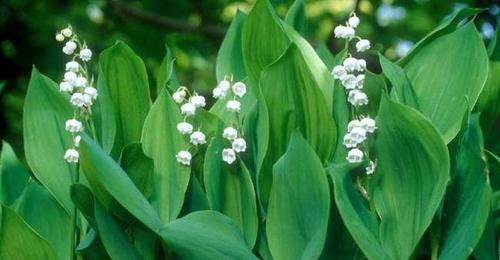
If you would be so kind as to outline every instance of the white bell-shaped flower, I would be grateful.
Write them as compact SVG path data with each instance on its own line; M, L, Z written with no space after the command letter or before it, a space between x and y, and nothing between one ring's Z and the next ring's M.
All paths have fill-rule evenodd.
M184 99L186 95L186 92L183 90L179 90L174 93L173 93L172 97L174 101L175 102L179 104L183 103Z
M77 75L76 73L72 71L69 71L64 74L64 81L68 82L74 85L76 84L76 80L78 76Z
M355 30L349 26L339 25L335 27L334 32L334 36L337 38L348 39L352 39L355 35Z
M341 65L338 65L334 67L331 74L332 74L335 79L339 79L342 80L347 74L347 72L345 68Z
M66 54L69 55L73 54L77 47L77 44L73 41L67 41L65 45L62 50L64 51L62 52Z
M195 145L199 145L204 144L206 143L206 139L205 134L200 131L194 131L190 136L190 140L191 144Z
M350 150L349 150L348 154L346 158L348 162L353 163L361 162L363 159L364 155L362 151L359 149L355 148Z
M236 129L232 127L226 127L223 132L223 137L226 139L231 140L231 141L236 139L238 135L238 133Z
M348 21L348 25L353 28L355 28L359 25L360 21L360 20L355 14L349 18Z
M85 105L85 101L84 96L82 93L75 93L71 95L70 102L73 105L77 107L81 107Z
M194 107L204 107L206 106L206 102L204 97L196 94L192 96L191 96L189 100L189 102L196 106Z
M192 156L190 152L185 150L180 150L176 156L177 161L182 164L188 166L189 166L191 162Z
M65 37L64 36L62 33L57 33L55 37L56 41L60 42L64 41Z
M221 80L223 81L219 82L218 86L223 92L227 92L230 88L231 87L231 83L227 80Z
M68 27L66 28L61 31L62 35L68 38L72 36L73 33L70 27Z
M195 115L196 106L193 104L188 102L188 103L183 104L181 107L181 113L186 116L191 116Z
M366 169L366 174L368 175L372 175L374 172L376 168L376 163L372 161L370 161L368 165L367 167L366 165L365 171Z
M182 122L177 124L177 130L182 134L191 134L193 130L193 126L190 123L186 122Z
M65 151L64 158L67 162L72 163L77 163L79 159L79 154L77 150L75 149L69 149Z
M227 102L226 107L230 112L240 112L241 108L241 103L239 101L235 100L231 100Z
M376 129L376 124L375 120L369 117L364 117L366 118L361 119L360 123L360 127L364 129L366 132L373 133Z
M352 74L347 74L342 80L342 84L347 90L351 90L356 88L357 84L356 76L355 76Z
M358 63L357 59L352 57L348 57L343 61L343 65L347 72L352 72L356 71L358 67Z
M91 107L93 105L93 101L94 101L91 95L84 93L83 94L84 106L89 107Z
M222 98L226 96L227 92L225 91L220 87L217 87L213 89L212 93L214 98L218 99Z
M370 46L370 41L365 39L360 39L356 44L357 53L358 52L363 52L369 49L370 49L371 45Z
M59 88L61 92L72 92L74 87L72 86L74 85L69 82L64 81L59 84Z
M97 89L91 86L89 86L84 89L84 93L88 95L93 99L91 100L96 100L98 95Z
M226 163L231 164L236 160L236 154L234 150L230 148L226 148L228 149L223 149L222 154L222 158Z
M75 86L78 87L86 87L87 83L87 79L86 78L82 76L78 76L75 81Z
M344 137L343 142L344 146L346 146L348 148L353 148L357 146L358 142L352 137L350 133L347 133Z
M91 60L92 55L92 51L90 49L86 48L80 51L79 56L81 60L86 62Z
M361 74L356 76L356 88L361 89L363 88L365 79L365 75L363 74Z
M359 127L356 127L349 132L350 136L353 140L354 141L358 144L359 144L366 140L366 132L363 128Z
M65 67L66 71L78 72L80 67L79 63L75 61L70 61L66 63Z
M366 61L363 59L359 59L355 60L357 61L356 69L358 72L362 72L366 70Z
M352 120L348 123L347 130L349 132L351 132L354 128L362 126L360 125L360 121L355 119L356 120Z
M348 102L352 104L354 106L360 106L367 105L368 103L368 98L366 94L356 89L352 90L351 90L348 95Z
M82 122L79 121L73 118L74 119L70 119L65 122L65 127L66 131L70 132L71 133L77 133L83 131L83 126Z
M241 98L242 97L246 94L246 85L242 82L237 82L232 86L232 90L235 95Z
M232 146L233 150L237 152L238 153L243 152L245 151L247 147L246 142L243 138L237 138L232 142Z

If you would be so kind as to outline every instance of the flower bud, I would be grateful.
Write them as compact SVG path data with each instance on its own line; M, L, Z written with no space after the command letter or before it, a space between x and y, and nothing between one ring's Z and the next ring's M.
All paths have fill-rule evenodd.
M56 41L60 42L64 41L65 38L63 34L59 33L57 33L55 37Z
M73 33L71 29L72 28L67 27L69 28L66 28L61 31L62 35L65 35L63 36L68 38L71 37Z

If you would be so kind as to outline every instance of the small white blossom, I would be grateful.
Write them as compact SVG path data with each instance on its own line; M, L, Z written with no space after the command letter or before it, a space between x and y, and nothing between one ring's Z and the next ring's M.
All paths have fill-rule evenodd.
M68 82L72 84L76 84L77 74L71 71L69 71L64 74L64 81Z
M226 96L227 92L225 91L220 87L215 87L217 88L214 88L212 92L213 96L213 97L217 99L222 98Z
M71 133L77 133L83 131L83 124L79 121L73 118L74 119L70 119L65 122L65 127L66 131L70 132Z
M84 61L90 61L90 60L92 56L92 51L90 49L86 48L84 49L82 49L79 54L80 59Z
M360 23L360 19L355 15L354 15L348 19L348 23L352 28L356 28L359 24Z
M353 148L357 146L358 142L354 139L350 133L348 133L344 136L343 143L347 148Z
M73 90L73 84L72 84L69 82L64 81L59 84L59 88L61 92L72 92Z
M230 88L231 85L229 81L225 80L221 81L218 85L218 86L222 91L227 92Z
M237 152L238 153L243 152L247 149L246 142L243 138L237 138L232 142L232 146L233 150Z
M340 26L335 27L334 31L334 35L336 38L351 39L355 36L355 30L352 28L348 26L338 25Z
M77 47L77 44L73 41L68 41L63 48L63 53L68 54L66 55L70 55L73 54Z
M80 107L84 106L85 102L84 97L84 95L80 93L75 93L71 95L70 102L75 106Z
M241 98L242 97L246 94L246 85L242 82L237 82L232 86L232 90L235 95Z
M186 116L190 116L195 115L195 112L196 108L194 104L190 103L186 103L181 106L181 113Z
M84 89L84 93L88 95L93 99L91 100L96 100L98 95L97 89L93 87L89 86Z
M75 61L69 61L71 62L67 62L65 66L66 71L78 72L78 71L80 67L79 63Z
M182 122L177 124L177 130L182 134L191 134L193 130L193 126L190 123L186 122Z
M81 137L82 136L79 135L75 136L74 141L74 143L75 147L79 147L80 141L81 141Z
M71 28L68 27L68 28L63 29L61 32L64 36L68 38L72 36L73 32L72 32Z
M350 163L354 163L361 162L363 159L364 155L362 151L356 148L349 150L347 157L346 158Z
M239 101L235 100L231 100L227 102L226 108L231 112L240 112L241 107L241 103Z
M180 150L176 156L177 161L182 164L185 165L189 166L191 162L192 156L190 152L185 150Z
M83 105L87 107L88 107L92 106L93 102L93 97L91 95L84 93L83 96L84 103Z
M366 61L363 59L358 59L357 61L357 65L356 67L357 71L362 72L366 70Z
M368 103L368 98L366 94L356 89L355 90L351 90L348 95L348 102L355 106L360 106L367 105Z
M60 42L64 41L65 38L63 34L59 33L57 33L55 37L56 41Z
M234 150L229 148L227 149L223 149L222 154L223 161L227 162L228 164L232 164L236 159L236 154Z
M175 102L179 104L181 104L183 102L186 95L186 92L183 90L179 90L175 92L172 96Z
M75 86L78 87L85 87L87 84L87 80L86 78L82 76L78 76L75 81Z
M365 39L361 39L363 40L359 40L356 44L356 48L358 52L363 52L369 49L370 49L371 45L370 46L370 41Z
M353 72L357 70L358 64L357 60L356 58L348 57L343 61L343 65L347 72Z
M67 162L72 163L77 163L79 159L79 154L77 150L73 149L69 149L65 151L64 158Z
M371 160L366 168L365 168L367 176L368 175L372 175L374 172L376 168L376 163L375 163L372 161Z
M349 132L350 136L354 142L355 141L358 145L359 144L366 140L366 132L363 128L359 127L356 127Z
M345 88L349 90L354 89L356 88L357 84L356 76L355 76L352 74L347 74L342 80L342 84Z
M351 132L354 128L362 126L361 125L361 124L359 120L352 120L348 123L347 130L349 132Z
M190 136L190 142L194 145L198 145L205 144L206 142L206 138L204 134L200 131L194 131Z
M367 132L372 133L375 131L376 127L376 122L372 118L368 117L361 119L360 123L360 127L364 129Z
M238 135L237 130L235 128L231 127L228 127L224 129L223 133L223 137L231 141L236 139Z
M365 75L361 74L356 76L356 86L358 89L362 89L364 85L365 77Z
M347 77L347 72L345 68L341 65L338 65L334 67L332 71L332 74L335 79L339 79L342 80L346 75Z
M190 104L191 103L196 107L205 107L206 103L205 98L202 96L198 95L194 94L196 95L191 96L189 100Z

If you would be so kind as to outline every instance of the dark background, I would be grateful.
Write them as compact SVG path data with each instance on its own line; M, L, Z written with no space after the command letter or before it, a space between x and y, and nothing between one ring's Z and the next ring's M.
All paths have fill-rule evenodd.
M118 39L126 42L142 57L148 69L150 83L154 84L155 74L165 53L165 43L170 47L176 60L176 67L181 83L205 94L215 85L215 58L226 29L238 8L248 13L254 0L239 1L229 0L195 0L131 1L121 0L83 1L39 0L0 0L0 138L10 142L22 158L22 107L32 66L36 66L42 72L58 82L62 77L66 57L61 51L62 45L54 40L55 32L71 24L80 37L86 40L96 57L101 50L112 45ZM306 11L308 19L307 37L313 45L326 42L331 50L335 52L342 46L336 46L331 36L331 31L336 24L345 20L350 11L356 8L362 22L358 30L360 35L370 40L374 49L381 51L390 59L396 59L407 51L412 45L439 24L443 18L461 7L468 6L487 8L477 19L477 26L486 41L492 37L500 12L498 1L453 1L431 0L391 1L308 0ZM273 0L278 13L283 18L293 0ZM92 63L95 69L96 59Z

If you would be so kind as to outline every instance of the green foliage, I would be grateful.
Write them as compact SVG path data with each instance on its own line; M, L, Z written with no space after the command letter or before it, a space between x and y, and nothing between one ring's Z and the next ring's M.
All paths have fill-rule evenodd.
M464 8L452 15L416 45L410 53L397 62L393 62L377 51L362 53L369 62L363 89L369 100L368 106L352 107L346 100L348 95L341 83L330 75L332 68L354 53L348 44L334 55L324 43L314 49L305 37L311 35L306 17L307 1L296 0L286 12L275 9L269 0L257 0L251 12L237 11L219 49L215 71L217 80L243 81L248 91L242 98L230 94L205 108L198 107L194 116L181 113L180 101L172 94L192 89L182 88L175 49L167 47L162 63L148 75L148 65L126 44L120 41L100 53L95 85L99 94L90 111L73 110L66 94L52 80L33 69L26 99L23 118L26 168L9 144L3 142L0 160L0 259L360 259L494 259L498 257L499 192L494 175L498 168L497 150L488 140L498 141L493 127L499 111L498 83L499 42L492 41L487 51L474 22L479 9ZM363 160L347 164L348 150L343 142L349 126L358 114L375 118L375 132L362 144ZM223 132L229 126L238 128L237 135L246 141L246 150L236 154L235 163L227 163L224 150L235 146ZM73 116L84 119L84 130L79 145L65 129L65 121ZM178 122L194 124L194 131L203 131L206 143L194 145L189 135L179 133ZM69 146L79 150L79 163L69 164L63 158ZM229 100L241 100L240 113L229 112L226 105ZM190 151L190 164L181 164L178 157L181 150ZM371 174L366 168L374 165L376 170Z

